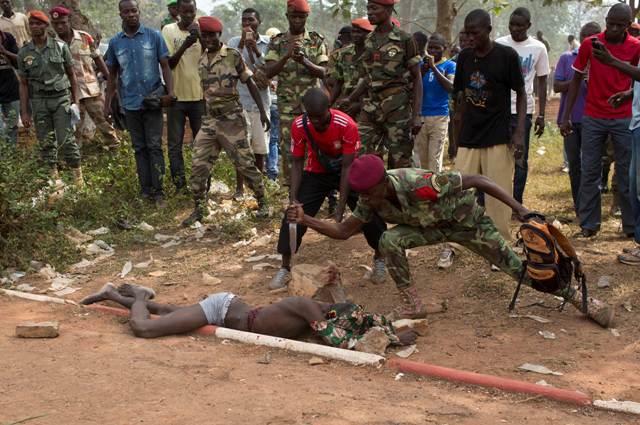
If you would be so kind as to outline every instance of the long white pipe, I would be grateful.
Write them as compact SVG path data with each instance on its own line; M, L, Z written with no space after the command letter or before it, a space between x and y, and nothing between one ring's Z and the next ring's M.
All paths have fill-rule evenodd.
M381 364L385 361L384 357L378 355L310 343L253 333L218 327L214 333L216 337L224 339L234 340L239 342L282 349L302 353L315 355L326 358L343 361L357 365L372 365L377 366Z
M0 291L4 292L6 295L40 302L48 302L60 304L77 304L72 301L59 298L51 297L43 295L33 294L24 292L5 289L0 289Z

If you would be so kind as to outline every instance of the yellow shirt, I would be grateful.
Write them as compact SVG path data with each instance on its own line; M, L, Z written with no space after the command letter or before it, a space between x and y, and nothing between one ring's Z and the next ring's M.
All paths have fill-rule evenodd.
M174 90L175 95L179 101L198 101L203 99L202 89L198 67L198 63L202 53L201 45L199 41L192 45L185 51L177 65L172 71ZM167 45L170 56L174 55L189 35L188 31L184 31L179 28L177 22L163 27L162 31L162 35Z
M0 31L11 33L15 37L18 47L21 48L26 43L31 40L28 23L28 18L23 13L14 12L14 15L10 18L5 17L4 15L0 15Z

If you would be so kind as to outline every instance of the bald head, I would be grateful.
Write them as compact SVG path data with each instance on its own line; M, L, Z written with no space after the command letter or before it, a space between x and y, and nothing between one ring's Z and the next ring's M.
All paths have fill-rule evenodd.
M485 28L491 28L491 18L490 14L486 11L482 9L475 9L470 12L465 18L465 26L469 25L473 25Z
M629 5L625 3L617 3L610 8L607 15L607 18L614 18L622 19L626 20L630 22L632 21L632 11Z
M627 35L627 30L631 24L632 20L632 15L630 7L624 3L617 3L609 9L605 22L606 23L605 38L609 43L619 43L623 41Z
M325 92L325 91L319 88L312 88L307 91L303 97L303 103L306 111L311 115L320 115L326 112L329 108L329 98Z

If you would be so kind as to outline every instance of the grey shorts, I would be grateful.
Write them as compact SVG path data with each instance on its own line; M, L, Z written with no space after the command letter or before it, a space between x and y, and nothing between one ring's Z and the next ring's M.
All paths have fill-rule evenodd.
M222 292L210 295L199 303L206 317L209 324L220 326L224 326L224 321L230 304L232 300L237 295L227 292Z

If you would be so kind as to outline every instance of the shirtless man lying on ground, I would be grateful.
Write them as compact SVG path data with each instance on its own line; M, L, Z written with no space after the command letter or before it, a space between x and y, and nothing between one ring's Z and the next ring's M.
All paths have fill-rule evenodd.
M149 300L155 297L154 291L149 288L131 284L124 284L118 287L109 282L98 292L83 299L80 303L86 305L102 301L112 301L130 309L130 326L135 336L142 338L153 338L190 332L209 324L244 331L292 339L298 339L309 335L310 331L321 337L326 344L350 349L349 341L363 330L375 326L383 327L393 345L413 345L417 335L412 329L396 333L391 325L382 316L367 314L355 304L329 304L302 297L289 297L267 306L254 308L232 293L224 292L213 294L197 304L185 307L157 303ZM357 330L343 326L358 314L357 319L364 319ZM150 314L160 315L158 319L151 319ZM344 316L336 318L336 311Z

